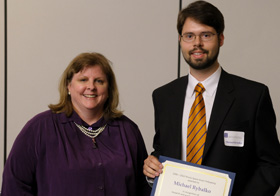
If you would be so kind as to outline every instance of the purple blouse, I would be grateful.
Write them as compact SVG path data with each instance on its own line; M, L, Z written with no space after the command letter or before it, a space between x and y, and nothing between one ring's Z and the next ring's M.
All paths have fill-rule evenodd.
M142 172L144 159L148 156L143 139L137 125L125 116L107 122L102 118L91 126L93 130L107 124L103 132L95 138L96 144L78 128L74 123L89 127L75 112L68 118L64 113L54 114L50 110L37 115L26 124L15 141L4 168L2 190L2 196L106 196L143 196L150 195L151 190Z

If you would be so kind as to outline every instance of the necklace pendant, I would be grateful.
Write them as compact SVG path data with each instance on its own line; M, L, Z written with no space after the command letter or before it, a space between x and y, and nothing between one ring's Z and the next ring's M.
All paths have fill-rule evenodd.
M92 137L93 144L93 148L96 149L97 148L97 144L94 137L93 139Z

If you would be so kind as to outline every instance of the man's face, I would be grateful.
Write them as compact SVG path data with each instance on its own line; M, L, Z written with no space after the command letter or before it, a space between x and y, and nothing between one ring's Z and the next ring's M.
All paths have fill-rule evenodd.
M184 24L182 31L182 35L195 35L195 39L190 42L185 42L180 36L180 43L182 51L184 58L189 65L191 69L199 70L203 70L208 68L213 67L218 65L217 58L219 53L219 49L223 44L224 38L223 34L218 35L215 29L209 26L199 23L191 18L187 18ZM212 35L212 39L205 41L198 35L204 35L204 33L208 33Z

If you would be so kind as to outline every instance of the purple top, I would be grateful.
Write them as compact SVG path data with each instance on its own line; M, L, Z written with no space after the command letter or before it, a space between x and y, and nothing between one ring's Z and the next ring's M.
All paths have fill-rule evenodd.
M137 125L125 116L106 122L103 118L91 125L92 129L96 129L107 123L107 125L103 132L95 138L96 144L87 136L79 130L74 123L89 127L75 112L68 118L64 113L54 114L50 110L37 115L26 124L15 141L6 163L3 174L2 196L32 196L36 195L41 196L118 196L143 196L150 195L151 190L142 172L144 159L148 156L143 139Z

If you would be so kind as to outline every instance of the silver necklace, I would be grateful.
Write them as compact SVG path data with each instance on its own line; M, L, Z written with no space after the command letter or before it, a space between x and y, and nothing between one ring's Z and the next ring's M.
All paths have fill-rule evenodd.
M105 128L107 124L106 124L103 126L95 130L89 129L85 127L74 122L77 127L87 136L93 139L99 135Z

